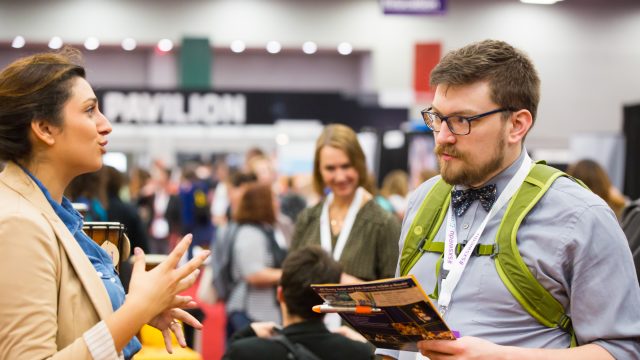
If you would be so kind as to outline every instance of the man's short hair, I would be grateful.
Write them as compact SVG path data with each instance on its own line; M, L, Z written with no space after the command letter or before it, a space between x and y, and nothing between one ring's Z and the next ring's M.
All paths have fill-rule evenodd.
M323 314L318 314L312 311L312 306L321 304L322 300L310 286L312 284L339 283L341 277L342 269L341 265L337 262L319 246L311 245L297 250L289 254L283 263L280 284L282 287L282 292L289 314L299 316L305 319L321 318Z
M529 110L535 122L540 95L540 80L532 62L526 54L505 42L496 40L484 40L447 53L437 66L431 71L430 82L431 86L444 85L453 86L468 85L481 81L488 81L491 94L491 100L501 107L517 110L524 109Z

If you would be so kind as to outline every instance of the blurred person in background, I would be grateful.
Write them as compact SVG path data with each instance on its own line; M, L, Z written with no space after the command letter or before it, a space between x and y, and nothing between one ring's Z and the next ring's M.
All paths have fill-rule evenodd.
M100 169L112 125L99 110L96 96L85 78L85 69L79 65L80 52L64 47L60 52L36 54L16 60L0 72L0 160L7 161L7 166L0 175L0 252L4 257L0 265L0 288L4 289L0 301L0 359L130 359L141 347L135 335L146 322L162 331L166 342L167 351L171 352L171 332L175 333L181 346L185 346L181 326L175 319L201 327L197 321L180 308L196 305L191 298L177 295L194 283L198 273L197 269L209 254L205 253L180 268L175 266L189 245L190 237L185 237L167 260L150 271L145 270L144 251L135 248L135 261L130 290L126 297L124 289L118 278L110 255L82 231L83 219L63 193L74 177Z
M371 191L364 153L353 130L343 124L333 124L325 127L316 142L313 173L314 189L323 199L320 203L303 211L297 218L291 250L295 250L310 244L318 244L336 260L342 264L344 269L343 282L349 283L393 277L395 272L398 252L397 244L400 233L400 223L394 216L381 208L375 201Z
M182 224L182 232L193 234L193 241L190 247L186 258L189 259L193 256L193 248L197 246L200 248L207 248L215 240L214 233L214 228L210 211L211 207L209 194L211 189L210 174L206 166L191 163L183 166L182 173L182 180L179 187L179 195L181 204Z
M234 285L226 305L227 319L227 335L231 336L234 332L248 325L254 321L269 321L280 322L280 317L275 290L281 275L281 265L286 253L284 249L285 244L278 242L273 231L276 219L273 193L269 185L254 183L247 186L243 193L237 208L232 215L237 228L234 232L232 242L231 273L234 280Z
M623 209L626 205L627 201L617 188L613 186L606 172L596 161L589 159L583 159L569 166L567 170L568 174L583 181L593 192L604 200L614 212L617 218L620 219Z
M392 207L391 211L402 221L407 205L408 183L409 181L407 172L399 169L397 169L390 172L384 177L381 189L380 190L380 195L390 203Z
M340 265L318 246L308 246L291 253L283 263L281 280L277 290L277 296L283 320L283 329L278 332L275 322L254 322L234 335L223 359L230 360L256 359L258 353L270 359L290 359L287 349L282 345L270 339L273 335L282 334L292 343L301 345L321 359L374 359L373 348L367 345L365 339L353 330L345 327L340 331L360 341L356 341L340 334L329 332L322 320L325 314L315 313L311 308L323 301L309 285L314 284L336 283L340 281L342 270Z
M225 159L217 160L214 166L215 175L217 182L215 186L210 212L212 217L212 223L216 226L223 226L227 220L227 211L229 207L229 199L228 190L230 178L230 169Z
M100 172L103 179L106 197L107 220L112 221L119 222L125 225L126 231L131 243L132 248L137 246L147 253L148 249L148 240L144 225L135 207L131 203L123 201L120 197L121 191L126 182L126 176L114 167L105 165Z
M281 212L294 222L296 221L297 217L307 206L306 199L300 194L296 188L294 178L293 176L287 176L286 179L286 191L280 195L280 206Z
M131 248L140 247L144 252L148 252L148 241L146 231L143 223L135 207L131 203L125 202L121 199L119 194L125 182L125 175L113 167L109 166L104 166L100 172L103 180L107 201L105 205L107 213L107 221L114 222L119 222L125 226L125 231L131 243ZM121 261L119 275L125 289L129 288L129 281L131 276L132 266L128 261Z
M182 222L181 203L180 199L176 194L170 180L171 170L166 168L161 163L156 163L151 173L151 179L148 185L143 188L139 193L138 206L141 216L146 225L147 231L149 235L149 252L155 254L168 254L175 244L175 242L182 232Z
M258 183L269 185L274 193L274 198L276 202L276 224L275 228L276 232L276 236L283 239L287 245L291 244L294 228L294 221L282 212L280 206L281 204L280 189L277 182L278 178L275 166L271 158L261 153L257 153L249 158L247 166L250 172L256 175Z
M74 203L84 204L87 208L83 210L83 220L93 222L103 222L108 220L106 205L107 200L101 172L101 171L83 174L74 178L66 189L64 194L68 199Z

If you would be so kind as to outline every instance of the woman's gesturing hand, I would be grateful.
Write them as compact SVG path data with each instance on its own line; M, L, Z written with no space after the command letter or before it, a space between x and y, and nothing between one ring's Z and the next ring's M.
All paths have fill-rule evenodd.
M173 309L166 310L159 314L148 323L162 332L166 349L169 354L173 353L172 348L172 344L171 331L175 334L178 344L182 347L187 347L182 325L180 322L185 323L197 329L201 329L202 325L195 317L183 310L178 308L171 308Z
M184 307L176 303L178 294L187 289L196 281L199 271L198 269L211 252L207 250L201 252L181 267L177 267L180 260L190 245L192 238L190 234L183 238L169 255L168 258L150 271L145 271L145 254L139 247L134 250L135 258L127 301L136 304L138 308L143 310L147 322L166 310L176 307Z

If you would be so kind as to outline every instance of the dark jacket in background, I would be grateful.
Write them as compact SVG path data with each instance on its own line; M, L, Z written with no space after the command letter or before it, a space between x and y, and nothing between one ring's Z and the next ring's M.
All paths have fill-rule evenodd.
M314 319L291 325L284 328L282 332L290 342L301 344L317 356L325 360L336 359L363 360L374 359L373 347L368 344L351 340L341 335L332 333L326 328L322 320ZM266 359L281 360L287 360L287 349L281 344L272 340L257 337L250 326L236 333L231 339L229 346L222 360Z
M632 253L637 275L640 283L640 199L638 199L633 202L623 211L622 218L622 227L629 242L630 248Z

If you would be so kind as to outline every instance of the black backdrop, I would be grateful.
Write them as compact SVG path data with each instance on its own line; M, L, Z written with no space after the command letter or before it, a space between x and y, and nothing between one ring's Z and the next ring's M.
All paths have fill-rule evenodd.
M626 149L625 172L624 193L632 199L636 199L640 198L640 105L624 106L624 118L623 131L626 138Z

